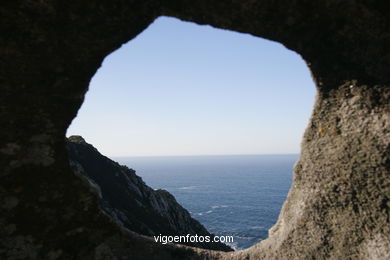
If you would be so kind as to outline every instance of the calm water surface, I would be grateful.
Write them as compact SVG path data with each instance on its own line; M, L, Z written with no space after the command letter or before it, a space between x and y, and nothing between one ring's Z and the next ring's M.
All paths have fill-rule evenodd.
M277 220L282 205L285 200L292 181L292 169L299 155L235 155L233 156L183 156L161 157L128 157L114 158L118 162L136 170L137 174L142 177L146 184L156 189L160 188L165 189L172 193L180 204L188 210L194 218L201 222L209 231L217 235L234 235L234 241L232 245L235 249L244 249L266 238L268 234L268 229L272 227Z

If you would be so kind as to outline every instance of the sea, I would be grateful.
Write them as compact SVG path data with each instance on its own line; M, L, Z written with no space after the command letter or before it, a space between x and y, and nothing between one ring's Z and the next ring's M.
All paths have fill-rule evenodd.
M209 232L221 236L233 236L234 242L230 244L235 250L245 249L267 238L269 229L276 223L282 206L286 198L292 182L294 164L298 159L297 153L287 155L232 155L190 156L122 157L113 158L120 163L136 170L137 175L141 176L145 183L155 189L164 189L173 194L178 202L191 213L192 217L196 219L207 228Z

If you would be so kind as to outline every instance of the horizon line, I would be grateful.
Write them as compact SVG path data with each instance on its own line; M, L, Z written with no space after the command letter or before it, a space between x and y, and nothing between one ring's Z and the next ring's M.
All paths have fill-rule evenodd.
M118 156L106 155L107 157L116 158L136 157L193 157L212 156L257 156L261 155L268 156L273 155L271 156L280 155L300 155L299 151L298 153L276 153L264 154L266 153L258 154L198 154L190 155L192 154L184 155L122 155Z

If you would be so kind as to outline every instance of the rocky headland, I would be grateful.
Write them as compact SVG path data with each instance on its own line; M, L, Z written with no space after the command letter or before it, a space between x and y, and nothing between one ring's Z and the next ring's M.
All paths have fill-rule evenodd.
M141 177L137 176L135 170L129 168L121 165L102 155L96 148L89 144L80 136L72 136L67 139L67 146L69 154L70 165L74 172L82 178L85 178L89 185L97 192L101 202L101 208L119 224L128 229L144 235L151 236L168 235L172 236L177 235L197 235L214 237L199 222L191 217L190 213L179 204L171 193L161 189L155 190L145 184ZM233 251L230 247L222 243L204 243L185 243L184 244L201 248L225 251Z

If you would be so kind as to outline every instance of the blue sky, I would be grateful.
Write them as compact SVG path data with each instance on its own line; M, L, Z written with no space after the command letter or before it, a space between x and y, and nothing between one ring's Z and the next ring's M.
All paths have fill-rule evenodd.
M174 18L160 17L141 34L107 57L91 81L85 101L68 130L67 135L81 135L101 152L108 156L194 155L239 154L276 154L299 153L302 136L308 122L314 101L315 89L309 70L300 56L277 43L249 35L184 22Z

